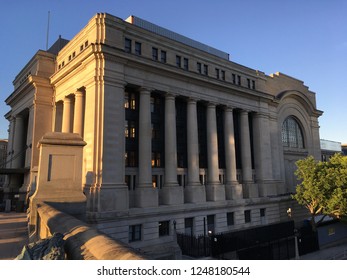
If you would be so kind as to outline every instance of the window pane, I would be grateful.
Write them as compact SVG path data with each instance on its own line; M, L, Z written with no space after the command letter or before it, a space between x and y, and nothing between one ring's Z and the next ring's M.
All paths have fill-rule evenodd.
M282 126L282 140L283 146L287 147L296 148L304 148L304 142L301 128L299 124L296 120L296 119L292 117L288 117L284 122Z

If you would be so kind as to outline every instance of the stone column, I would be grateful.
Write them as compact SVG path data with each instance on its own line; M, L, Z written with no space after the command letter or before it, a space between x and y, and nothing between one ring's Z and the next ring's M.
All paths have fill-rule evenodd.
M250 136L249 119L249 112L244 110L240 112L241 146L241 153L242 167L243 189L243 193L245 198L256 197L258 196L257 187L253 184L252 173L252 169L251 146Z
M95 176L97 187L90 192L87 196L91 196L93 206L87 205L99 212L98 217L107 217L119 215L129 210L129 201L128 188L125 182L125 165L124 167L125 143L124 131L125 123L124 94L124 83L121 81L105 82L99 96L103 102L103 107L99 109L102 114L102 120L98 127L103 127L98 131L101 144L94 142L95 146L99 147L98 152L89 151L87 146L85 150L85 158L88 158L88 153L96 153L98 164L96 167L95 174L84 174L88 182L93 181L90 177ZM95 121L92 117L89 121ZM92 112L95 108L90 108Z
M226 107L224 111L224 132L225 142L224 140L225 146L225 156L226 170L225 168L226 176L226 200L234 199L238 199L243 197L242 192L242 186L238 183L237 178L236 158L234 129L233 112L232 108Z
M137 207L153 207L158 205L158 191L152 187L152 169L151 165L152 153L151 117L150 104L151 90L146 88L141 88L140 94L139 121L139 164L138 171L139 177L138 186L135 191L135 203Z
M84 125L83 120L84 114L83 110L84 94L83 92L78 90L75 94L74 116L73 128L73 132L78 134L83 137L83 127Z
M64 98L63 113L62 131L63 132L65 132L70 133L71 131L71 105L72 103L71 98L67 97Z
M210 103L207 107L207 148L208 166L207 175L206 198L209 201L214 201L225 200L225 188L220 184L219 180L218 145L217 126L216 115L216 108L215 104Z
M12 116L8 118L8 119L10 123L9 126L9 136L7 149L6 168L11 168L13 164L12 162L13 154L14 137L15 123L15 118ZM8 199L9 197L10 188L11 180L12 175L11 174L7 174L9 175L6 175L4 186L3 185L4 191L4 199Z
M255 165L257 182L259 185L259 192L261 196L273 195L277 194L273 182L269 181L273 181L272 172L272 161L271 142L270 133L269 116L264 113L256 113L254 117L254 126L255 150Z
M24 124L24 120L23 116L19 115L17 115L15 119L15 124L14 139L13 148L14 152L13 156L14 156L12 163L12 167L16 168L20 168L23 167L23 159L25 154L23 150L24 150L23 139L25 137Z
M163 204L171 205L172 204L182 204L184 200L183 196L183 192L182 188L178 185L177 178L177 159L176 126L175 98L172 94L167 94L165 98L165 179L163 191Z
M199 176L199 159L198 136L197 113L197 105L196 100L189 99L187 103L187 148L188 170L188 183L185 189L185 202L187 203L194 202L192 203L206 201L206 194L204 188L200 183Z

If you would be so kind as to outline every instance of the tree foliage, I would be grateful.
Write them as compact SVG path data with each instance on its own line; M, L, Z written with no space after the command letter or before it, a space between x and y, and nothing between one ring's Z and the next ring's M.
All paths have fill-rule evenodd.
M297 168L295 174L301 183L296 188L296 194L292 196L299 204L304 206L309 210L311 217L311 223L315 230L317 224L315 221L315 217L319 215L328 216L326 215L336 218L340 218L347 215L347 157L337 153L326 162L317 161L311 156L296 162Z

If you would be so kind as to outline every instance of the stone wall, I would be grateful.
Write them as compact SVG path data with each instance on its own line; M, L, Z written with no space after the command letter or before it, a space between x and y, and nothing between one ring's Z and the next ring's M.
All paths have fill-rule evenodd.
M59 211L47 204L43 203L38 205L37 212L38 210L37 219L38 217L35 239L44 239L58 232L64 234L65 244L65 250L67 255L67 259L80 260L143 260L148 259L145 255L123 243L115 240L98 231L87 224L70 215Z

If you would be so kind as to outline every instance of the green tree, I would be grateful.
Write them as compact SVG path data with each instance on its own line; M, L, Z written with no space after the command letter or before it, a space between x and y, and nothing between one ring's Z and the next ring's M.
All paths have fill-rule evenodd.
M296 162L297 168L295 174L301 183L296 186L296 194L292 196L299 204L305 206L308 210L311 216L311 224L314 231L316 231L316 227L324 218L326 216L334 217L339 219L347 214L347 157L340 154L336 154L326 162L317 161L311 156ZM322 218L316 222L315 217L322 214Z

